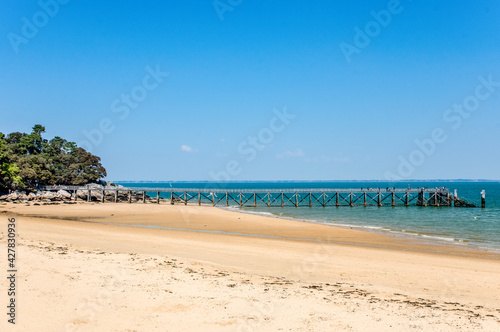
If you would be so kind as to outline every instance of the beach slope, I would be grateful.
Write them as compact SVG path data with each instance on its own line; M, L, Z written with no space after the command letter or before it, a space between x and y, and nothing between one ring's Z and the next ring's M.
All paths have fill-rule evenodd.
M70 204L30 206L10 204L0 206L0 248L5 248L0 264L7 272L7 218L15 218L17 226L17 316L15 325L8 324L5 315L0 324L1 330L24 331L183 331L190 330L213 331L330 331L334 330L373 331L392 329L401 330L477 330L494 331L500 329L500 255L452 246L441 246L379 234L309 223L239 213L210 207L144 204L102 204L81 203ZM8 279L2 278L2 303L7 304Z

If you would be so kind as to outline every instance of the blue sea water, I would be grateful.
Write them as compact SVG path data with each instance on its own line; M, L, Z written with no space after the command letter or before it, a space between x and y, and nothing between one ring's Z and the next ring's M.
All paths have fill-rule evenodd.
M379 207L375 206L361 207L323 207L319 206L309 207L248 207L240 208L236 206L231 207L248 213L271 214L278 217L325 223L339 226L363 229L369 231L378 232L423 239L437 243L445 243L472 247L495 252L500 252L500 182L434 181L419 181L390 183L378 182L345 181L339 182L294 182L230 182L224 183L202 182L116 182L126 187L167 188L213 188L236 189L284 189L317 188L379 188L394 187L404 189L410 187L414 188L423 187L445 187L451 190L457 189L459 197L475 203L480 207L480 194L482 190L486 190L486 208L420 207L415 206Z

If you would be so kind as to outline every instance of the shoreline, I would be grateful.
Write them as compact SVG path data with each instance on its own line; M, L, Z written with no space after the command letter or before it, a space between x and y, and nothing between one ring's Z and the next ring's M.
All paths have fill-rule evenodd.
M268 212L260 212L247 211L236 206L231 206L227 207L215 207L224 210L253 215L302 222L346 229L357 230L366 232L391 236L411 240L418 240L425 244L441 246L450 246L454 247L465 248L497 254L500 254L500 247L495 247L488 244L482 244L465 239L460 239L449 237L441 236L435 233L423 234L421 232L409 230L398 230L380 226L372 226L349 224L342 224L312 219L295 218L291 216L277 215L276 213ZM211 207L210 205L206 205L207 207Z
M321 213L313 213L305 216L287 209L287 216L276 211L272 212L258 211L252 211L252 207L241 207L234 205L229 207L221 206L214 206L225 210L234 211L255 215L272 216L281 219L320 224L330 226L345 228L398 237L405 239L413 240L417 239L431 245L450 246L454 246L500 254L500 245L497 244L496 238L491 236L491 234L496 234L497 228L491 229L491 232L485 232L475 226L464 224L464 228L451 228L447 225L436 223L437 227L419 227L415 222L418 216L413 218L408 224L398 224L384 223L384 220L404 220L400 213L394 216L382 214L381 217L373 214L373 212L366 212L370 213L366 220L360 219L357 212L350 218L342 213L335 219L331 219L321 215ZM142 195L135 193L133 199L138 201L142 199ZM434 220L432 216L427 216L428 220L421 220L435 222L440 220ZM138 183L156 183L148 181L135 181ZM201 203L202 206L212 206L211 204ZM455 229L461 229L465 232L456 232ZM87 193L81 192L79 197L83 195L84 197ZM128 183L136 183L135 182L118 182L123 184ZM72 200L64 202L72 204ZM147 197L148 200L152 201L151 197ZM163 181L162 183L169 183L169 181ZM192 202L187 205L195 205ZM468 181L474 183L479 181ZM98 193L96 197L100 200ZM348 183L354 181L345 181ZM188 181L185 183L192 183Z
M303 223L323 227L331 228L332 231L339 230L358 232L365 235L364 240L351 242L343 240L339 241L320 239L304 238L300 236L283 236L279 234L270 233L266 234L231 231L222 231L218 229L206 230L201 228L197 229L178 227L166 227L161 225L149 224L123 224L115 222L103 222L86 220L86 221L66 217L59 218L65 220L76 221L99 224L103 224L127 227L135 227L176 231L189 232L215 233L225 235L243 236L252 237L263 237L288 240L296 240L333 243L341 245L351 245L356 246L379 247L387 249L406 250L412 250L426 252L437 252L438 254L475 253L483 253L488 256L500 258L500 252L494 250L490 250L465 244L454 243L450 241L440 241L434 238L427 239L422 237L409 234L407 235L402 232L398 233L355 225L346 225L330 223L314 220L302 219L285 216L281 216L268 212L255 212L247 211L234 207L220 207L218 206L189 204L187 205L175 205L176 207L197 208L228 212L230 215L234 213L241 215L267 219L274 219L296 223ZM42 206L103 206L131 206L123 203L107 203L103 205L96 202L79 202L71 204L51 204L38 206L39 209ZM381 244L374 241L364 243L363 241L372 237L370 235L377 235L381 236L384 242L390 242L392 246L387 246L387 243ZM55 215L41 216L29 215L25 215L34 218L39 218L60 219ZM152 204L153 207L171 206L170 204L160 205ZM6 206L17 206L21 207L21 204L13 204L11 203ZM2 206L0 205L0 213Z

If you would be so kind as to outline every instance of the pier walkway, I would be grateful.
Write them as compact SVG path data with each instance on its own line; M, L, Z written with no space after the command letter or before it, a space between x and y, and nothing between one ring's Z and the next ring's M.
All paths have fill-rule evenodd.
M128 203L132 202L132 194L136 195L141 194L142 202L151 201L158 203L162 200L168 200L171 205L192 203L201 205L224 206L255 207L263 206L271 207L334 206L338 207L343 206L411 206L476 207L475 205L459 198L455 194L451 194L449 189L430 189L426 188L406 189L389 188L385 189L334 189L330 188L320 189L316 188L312 189L223 189L201 188L165 188L131 187L127 188L115 186L104 187L52 186L44 186L40 190L52 191L65 190L72 193L75 201L78 197L77 192L84 192L88 201L92 200L92 193L98 191L101 202L110 201L118 202L119 195L128 194ZM156 193L156 198L152 197Z

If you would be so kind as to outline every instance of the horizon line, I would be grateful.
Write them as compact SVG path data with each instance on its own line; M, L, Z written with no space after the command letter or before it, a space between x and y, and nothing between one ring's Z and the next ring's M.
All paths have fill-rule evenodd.
M492 179L416 179L394 180L382 180L369 179L365 180L233 180L225 181L203 180L109 180L109 182L143 183L194 183L198 182L211 183L230 183L253 182L389 182L387 183L394 182L500 182L500 179L496 180Z

